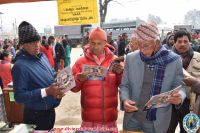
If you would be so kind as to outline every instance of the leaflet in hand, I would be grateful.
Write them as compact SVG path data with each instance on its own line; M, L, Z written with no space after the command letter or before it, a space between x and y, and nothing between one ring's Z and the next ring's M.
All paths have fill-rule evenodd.
M182 86L181 85L179 86L174 89L170 91L166 92L156 95L152 96L149 101L145 104L145 106L143 110L147 110L155 108L159 108L168 106L170 103L169 104L168 99L174 92L175 91L180 90Z
M70 90L76 86L76 85L73 75L72 71L70 67L67 67L65 68L58 73L56 78L56 82L58 83L60 88L62 88L62 92L66 92Z
M85 74L86 72L89 77L88 80L103 80L103 79L106 75L108 70L106 70L108 69L100 66L92 65L84 65L83 67L83 71Z

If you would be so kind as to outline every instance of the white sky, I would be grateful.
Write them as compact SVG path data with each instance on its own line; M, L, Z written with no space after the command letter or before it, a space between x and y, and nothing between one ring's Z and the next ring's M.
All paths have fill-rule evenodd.
M160 16L162 20L168 24L181 24L187 11L195 9L200 10L200 0L117 0L123 5L115 4L117 3L110 4L108 11L106 22L114 18L123 19L129 18L130 19L134 19L135 17L139 17L144 20L148 20L147 19L148 14L152 14L155 15ZM32 23L39 31L39 32L43 32L43 28L48 25L50 25L53 29L53 26L58 24L57 6L57 2L56 1L52 1L50 2L46 2L26 3L10 4L0 5L0 12L1 12L5 13L2 15L3 23L3 27L8 28L12 28L12 26L16 18L18 25L21 21L26 20Z

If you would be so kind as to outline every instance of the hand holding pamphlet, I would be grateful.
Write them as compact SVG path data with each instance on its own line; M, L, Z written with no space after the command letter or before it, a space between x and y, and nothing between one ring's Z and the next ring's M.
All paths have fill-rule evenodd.
M108 70L106 70L108 69L101 66L91 65L84 65L83 67L83 71L85 74L86 72L88 76L88 80L103 80L103 79L106 75Z
M150 99L145 105L144 109L143 109L144 111L155 108L159 108L168 106L170 103L169 104L168 99L176 90L180 90L180 89L182 86L181 85L179 86L174 89L170 91L166 92L156 95L152 96Z
M66 92L70 90L76 86L76 84L73 76L72 71L70 67L67 67L63 69L64 70L59 71L58 75L57 73L56 81L58 84L61 89L62 87L62 92Z

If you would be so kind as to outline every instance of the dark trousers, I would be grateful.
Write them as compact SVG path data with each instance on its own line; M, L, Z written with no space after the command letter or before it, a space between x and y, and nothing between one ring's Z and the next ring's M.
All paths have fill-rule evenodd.
M24 123L27 124L32 124L36 125L36 130L50 130L54 127L55 119L55 110L53 109L49 110L39 111L34 110L25 108L24 111Z
M61 67L61 62L59 61L55 61L55 70L57 73L60 68L61 70L62 65Z
M167 133L175 133L175 130L179 122L180 128L180 133L188 133L184 130L183 125L183 120L184 116L188 114L190 112L189 110L190 100L186 98L184 101L182 106L178 109L177 110L173 104L172 109L172 113L170 125Z

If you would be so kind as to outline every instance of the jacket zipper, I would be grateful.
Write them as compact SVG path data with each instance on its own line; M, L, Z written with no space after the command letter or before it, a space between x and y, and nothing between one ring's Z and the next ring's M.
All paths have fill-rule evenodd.
M102 79L102 124L104 128L104 81Z
M102 125L104 128L104 81L103 80L106 78L102 79L102 82L101 81L102 85ZM93 61L99 66L101 66L102 65L104 61L99 65L99 63L98 65L94 59Z
M105 121L104 118L105 120L104 115L104 107L105 109L104 104L104 94L105 96L104 91L104 81L103 81L105 78L102 80L102 124L104 128ZM94 59L91 61L93 61L99 66L101 66L105 61L105 60L99 65L99 63L98 65Z
M43 98L45 104L46 110L48 110L47 103L46 105L46 100Z
M103 78L101 84L102 82L102 125L104 128L104 122L105 124L104 118L105 120L104 115L104 107L105 109L104 104L104 94L105 96L104 91L104 81L105 77ZM101 66L105 60L99 65L97 66ZM95 60L93 61L97 64L95 61Z
M38 58L40 63L44 68L45 66L45 68L51 76L51 73L49 69L49 67L48 69L46 65L42 63L42 61ZM45 106L46 110L48 110L48 108L45 98L43 98L43 99Z
M104 111L105 107L104 106L104 99L105 101L104 96L105 95L104 88L104 82L105 76L104 79L102 81L102 122L103 128L105 123ZM100 67L105 61L105 60L99 65ZM107 72L107 76L108 74L110 72Z

